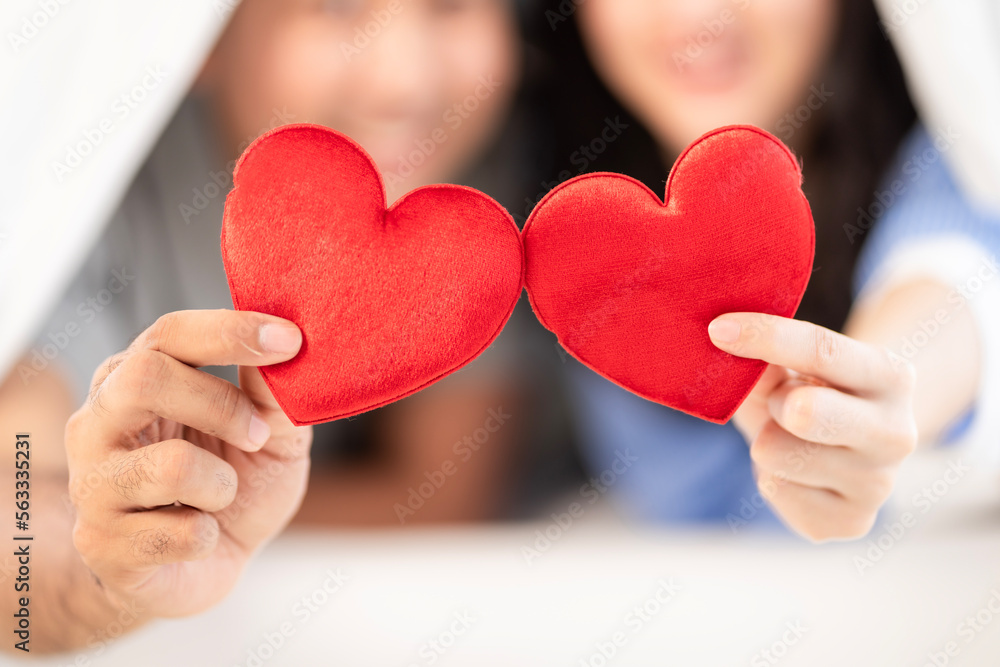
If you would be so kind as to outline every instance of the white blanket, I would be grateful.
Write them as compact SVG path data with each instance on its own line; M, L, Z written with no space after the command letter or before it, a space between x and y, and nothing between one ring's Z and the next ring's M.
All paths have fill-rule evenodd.
M891 39L903 63L911 92L927 127L952 127L963 138L946 157L957 179L969 195L980 203L1000 212L1000 0L876 0L885 32Z
M135 174L193 82L200 67L232 11L236 0L175 0L151 3L122 0L4 0L0 14L0 179L0 309L0 373L5 374L27 347L92 247Z

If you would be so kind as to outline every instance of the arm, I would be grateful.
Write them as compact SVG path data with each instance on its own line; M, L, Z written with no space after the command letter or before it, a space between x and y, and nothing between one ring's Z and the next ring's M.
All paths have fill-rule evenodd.
M68 472L63 439L64 426L74 408L69 387L51 364L47 369L23 382L15 368L0 387L0 436L3 440L3 494L13 500L14 480L14 434L26 431L31 434L30 482L32 551L30 588L31 638L29 646L33 651L56 651L100 641L99 633L124 612L135 628L147 619L110 601L73 547L71 536L74 518L67 492ZM13 556L8 554L2 564L3 591L0 615L9 620L17 609L20 595L13 588L17 565ZM18 653L11 641L4 641L3 650Z
M914 398L917 380L915 365L884 346L863 342L807 322L758 313L731 313L717 317L708 327L713 344L734 355L769 362L764 374L733 419L748 443L761 494L790 528L815 542L862 537L871 530L879 510L892 492L900 465L915 449L918 435L914 412Z
M852 313L846 327L846 334L858 340L889 347L912 363L916 370L917 379L913 400L914 413L921 442L925 444L933 444L948 425L969 409L975 398L980 379L981 345L975 319L969 307L961 305L954 290L932 280L916 280L902 284L882 295L861 301Z
M9 380L2 398L3 421L13 429L31 428L40 456L34 471L41 485L34 488L36 568L31 604L37 612L31 646L37 652L104 646L109 629L131 631L152 618L196 614L228 595L250 557L285 526L301 502L308 473L312 428L292 426L271 395L255 367L293 358L302 341L293 324L261 314L220 310L169 313L140 335L129 348L97 367L87 400L67 419L67 398L58 398L60 383L36 378L38 387L27 393ZM214 365L239 365L239 388L197 369ZM65 452L54 446L63 437Z
M736 355L766 360L772 365L736 416L736 423L750 444L760 489L791 528L815 540L854 538L866 534L893 488L898 467L919 440L930 445L973 404L979 386L982 351L976 320L964 297L933 279L910 279L861 300L852 313L843 336L811 324L752 314L727 315L741 325L735 340L723 341L713 334L716 345Z
M382 409L376 435L386 450L376 461L346 467L313 465L308 492L295 522L302 525L394 525L440 521L471 521L484 519L495 514L508 479L518 432L517 417L509 423L511 415L521 415L511 381L486 371L475 377L450 377L396 404ZM441 482L427 498L410 493L430 481ZM481 443L473 439L477 432L489 434Z

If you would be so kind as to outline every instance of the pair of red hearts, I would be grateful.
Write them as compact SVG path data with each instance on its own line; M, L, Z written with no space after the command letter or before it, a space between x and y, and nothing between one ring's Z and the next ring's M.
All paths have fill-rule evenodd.
M296 323L304 333L303 348L293 360L260 369L280 406L295 424L319 423L362 413L405 397L466 365L490 345L508 320L524 287L537 316L571 355L606 378L643 397L716 423L728 421L762 375L767 364L726 354L711 344L706 327L717 315L741 310L793 316L810 277L814 247L814 228L796 159L780 141L758 128L738 126L714 130L691 145L679 158L668 180L664 202L642 184L624 175L601 173L580 176L555 188L537 205L521 233L505 208L475 189L439 184L413 190L387 209L382 179L370 156L347 136L316 125L289 125L262 135L240 157L226 203L222 234L222 253L235 308L278 315Z

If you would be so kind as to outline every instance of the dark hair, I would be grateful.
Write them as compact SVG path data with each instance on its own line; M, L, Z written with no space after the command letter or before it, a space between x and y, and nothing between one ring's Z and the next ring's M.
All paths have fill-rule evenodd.
M864 238L850 238L843 226L857 223L859 209L867 210L904 137L914 122L915 114L895 52L882 31L871 0L840 0L839 28L832 54L817 80L835 94L808 120L808 131L795 134L802 144L793 146L803 162L804 190L812 208L817 230L815 272L796 317L837 330L842 329L851 305L853 268ZM570 9L575 4L564 0L545 0L528 32L535 104L545 112L550 131L544 134L535 152L543 162L536 166L550 174L550 182L540 183L538 196L549 186L585 171L619 171L639 179L656 192L662 193L669 166L665 164L654 139L609 93L590 66ZM582 161L571 162L571 155L598 134L606 120L618 117L630 127L596 159L581 170Z

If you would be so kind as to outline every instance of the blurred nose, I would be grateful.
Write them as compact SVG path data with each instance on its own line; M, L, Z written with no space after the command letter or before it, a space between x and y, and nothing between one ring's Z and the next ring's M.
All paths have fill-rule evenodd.
M439 76L441 68L434 66L434 44L428 19L415 5L403 3L402 10L388 19L370 45L360 73L367 90L372 113L382 116L404 116L422 113L432 108L440 90Z
M735 22L748 0L656 0L657 16L660 25L666 26L671 38L681 38L715 26L724 27Z

